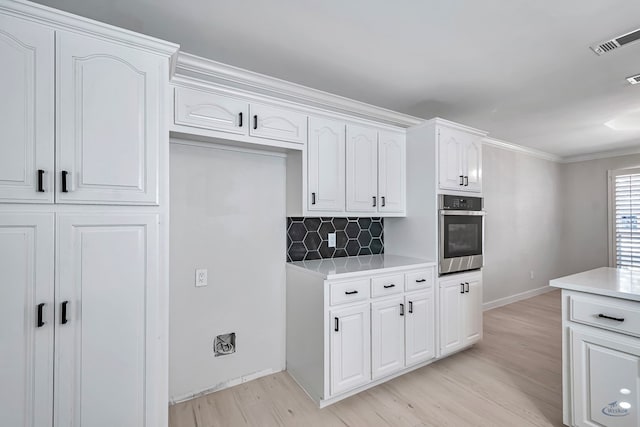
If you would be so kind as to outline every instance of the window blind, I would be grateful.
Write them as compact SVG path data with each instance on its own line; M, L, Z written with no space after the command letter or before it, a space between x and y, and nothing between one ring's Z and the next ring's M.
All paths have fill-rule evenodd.
M614 196L613 205L614 213L615 259L616 267L640 267L640 169L635 169L631 170L619 170L614 173L612 177L614 188Z

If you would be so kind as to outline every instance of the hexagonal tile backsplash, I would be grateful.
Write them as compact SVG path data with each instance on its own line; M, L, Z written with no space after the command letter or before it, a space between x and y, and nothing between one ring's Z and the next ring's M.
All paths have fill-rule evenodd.
M384 227L383 218L338 218L324 217L320 218L314 217L288 217L287 222L287 261L295 261L363 255L380 254L384 253L384 241L383 237ZM328 247L328 233L336 233L336 248Z

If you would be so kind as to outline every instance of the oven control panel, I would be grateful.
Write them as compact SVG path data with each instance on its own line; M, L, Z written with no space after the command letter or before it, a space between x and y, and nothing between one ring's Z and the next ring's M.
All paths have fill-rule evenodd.
M439 206L440 209L449 210L460 210L477 211L481 211L483 207L482 204L482 198L476 197L457 196L449 195L440 195Z

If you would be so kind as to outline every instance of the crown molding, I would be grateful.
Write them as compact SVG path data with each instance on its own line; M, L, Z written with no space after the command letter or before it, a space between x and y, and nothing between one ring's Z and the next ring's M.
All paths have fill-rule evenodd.
M0 11L8 15L43 24L53 28L76 32L97 37L167 57L176 57L179 45L110 25L25 0L0 0Z
M612 150L599 152L580 155L570 156L566 156L562 158L561 163L571 163L594 160L617 157L629 155L640 154L640 147L634 147Z
M562 157L553 154L508 142L493 138L486 137L482 140L484 145L492 146L498 148L516 152L545 160L561 163L563 161Z
M443 126L451 128L456 129L469 133L475 134L479 136L485 137L488 133L488 132L462 124L441 118L442 117L436 117L428 120L427 124L434 124L439 126Z
M255 93L342 114L346 114L397 126L408 127L423 123L424 119L419 118L319 90L218 62L179 51L174 71L176 76L201 80L211 84L225 86L244 91Z

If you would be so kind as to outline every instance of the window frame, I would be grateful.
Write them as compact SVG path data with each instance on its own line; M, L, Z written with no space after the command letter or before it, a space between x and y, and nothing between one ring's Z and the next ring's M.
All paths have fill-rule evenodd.
M640 174L640 167L630 167L621 169L609 170L607 174L608 178L608 242L609 262L609 266L613 268L617 268L616 257L616 253L617 249L616 244L616 237L615 229L616 225L615 214L615 177L621 175Z

